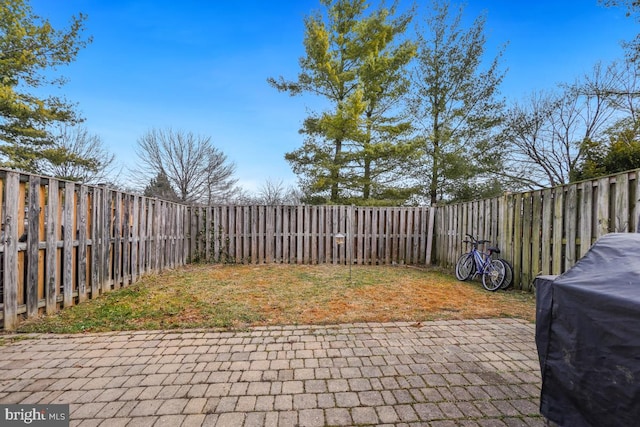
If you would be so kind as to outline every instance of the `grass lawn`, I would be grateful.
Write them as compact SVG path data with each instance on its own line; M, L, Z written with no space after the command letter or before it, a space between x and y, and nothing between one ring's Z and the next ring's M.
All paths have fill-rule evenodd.
M535 316L535 299L533 294L516 291L486 292L479 282L458 282L453 275L434 270L405 267L377 266L353 266L350 281L348 266L318 265L190 265L157 275L143 277L138 283L60 312L55 315L27 321L21 324L19 332L74 333L88 331L147 330L181 328L244 328L249 326L295 324L331 324L353 322L421 321L426 320L501 317L516 317L533 321Z

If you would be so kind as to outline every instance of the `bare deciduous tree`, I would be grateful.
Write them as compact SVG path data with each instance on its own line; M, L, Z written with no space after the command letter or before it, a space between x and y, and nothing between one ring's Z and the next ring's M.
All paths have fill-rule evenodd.
M211 144L211 138L195 135L190 132L167 130L152 129L138 140L137 154L144 167L142 172L146 176L145 183L161 173L166 176L174 189L180 201L191 203L202 203L211 204L228 199L233 190L237 180L232 177L235 171L235 165L229 162L225 154Z
M281 179L277 181L270 178L267 178L265 182L259 187L256 201L261 204L270 205L295 205L300 204L301 198L303 197L302 193L299 189L292 187L286 188Z
M507 137L515 149L512 153L511 164L516 164L520 170L522 179L531 188L549 185L553 186L568 183L585 155L585 148L589 142L602 137L602 133L612 124L619 110L615 105L614 100L620 97L615 93L619 91L621 83L619 70L614 65L604 68L599 64L594 67L593 72L574 84L562 86L559 93L534 93L525 104L516 104L510 109L505 126Z
M115 155L107 150L99 136L90 133L83 127L64 125L53 133L54 143L52 147L44 149L41 154L43 158L40 162L39 168L41 172L55 177L90 184L95 184L108 181L112 182L117 179L119 172L115 164Z

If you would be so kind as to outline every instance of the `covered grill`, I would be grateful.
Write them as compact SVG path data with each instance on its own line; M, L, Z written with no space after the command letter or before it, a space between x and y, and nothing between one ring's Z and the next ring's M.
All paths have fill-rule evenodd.
M543 416L562 426L640 426L640 234L610 234L600 238L577 264L560 276L540 276L535 280L537 309L536 318L536 341L541 368L542 382L540 409Z

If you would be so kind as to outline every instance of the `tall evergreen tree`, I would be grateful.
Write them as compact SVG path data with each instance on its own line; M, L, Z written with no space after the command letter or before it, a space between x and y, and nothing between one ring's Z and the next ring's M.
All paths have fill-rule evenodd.
M454 15L450 13L448 0L433 0L431 13L426 20L427 32L418 35L418 59L413 81L414 89L410 104L410 109L417 135L417 140L421 142L422 159L417 168L424 190L424 194L432 205L447 198L464 183L490 179L490 172L501 169L500 161L503 150L494 131L500 123L503 103L497 99L498 89L504 75L499 69L499 59L501 52L492 60L487 69L482 69L485 52L484 15L478 16L468 30L462 27L463 7Z
M397 36L402 34L411 18L410 14L390 21L396 10L395 6L390 9L382 8L367 14L368 6L364 0L320 0L326 11L326 19L318 13L305 19L305 44L306 56L300 59L301 70L296 81L269 79L270 84L279 90L295 95L306 91L328 100L331 107L324 112L311 114L304 122L301 132L306 137L303 146L285 156L300 179L307 194L307 201L328 202L333 203L371 198L374 194L372 190L392 163L388 156L405 153L393 146L405 127L388 112L406 86L400 72L413 55L414 47L409 43L394 45Z
M166 174L162 172L159 172L156 177L152 179L144 190L144 196L149 197L155 197L170 201L179 201L179 197L175 191L172 187L170 182Z
M78 118L72 105L63 99L54 96L44 97L34 93L35 89L48 85L58 86L64 83L64 77L52 77L51 71L57 67L71 63L88 41L81 38L85 16L72 17L70 27L62 30L55 30L50 22L34 14L27 0L3 0L0 4L0 161L2 165L30 171L37 171L37 163L43 156L43 149L54 144L47 130L47 126L53 123L76 123Z
M406 76L406 68L415 55L417 46L408 40L396 45L393 40L404 34L411 19L411 14L404 15L390 22L389 17L395 10L380 9L362 27L362 37L370 46L365 50L375 53L365 56L357 72L362 89L364 108L360 122L360 131L355 137L351 154L354 163L353 178L348 181L353 185L359 197L366 203L373 199L386 204L397 204L406 201L413 189L407 186L403 177L407 161L415 152L414 147L409 141L411 126L407 118L401 115L401 103L409 87L409 80Z

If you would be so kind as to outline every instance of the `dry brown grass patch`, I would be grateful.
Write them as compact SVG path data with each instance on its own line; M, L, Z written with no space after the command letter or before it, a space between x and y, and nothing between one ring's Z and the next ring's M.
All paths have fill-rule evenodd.
M349 267L340 265L224 265L193 265L143 278L139 283L38 321L24 323L23 331L67 332L133 329L155 329L212 327L233 328L262 325L303 324L330 324L356 322L419 321L437 319L454 319L500 317L516 317L534 321L535 301L532 294L514 291L492 293L485 291L479 282L459 282L451 275L436 270L383 266L353 266L349 281Z

